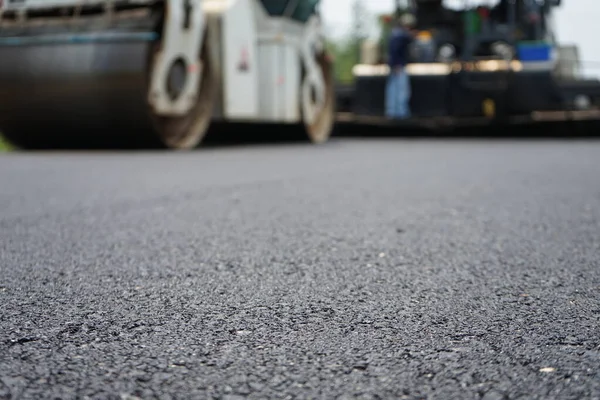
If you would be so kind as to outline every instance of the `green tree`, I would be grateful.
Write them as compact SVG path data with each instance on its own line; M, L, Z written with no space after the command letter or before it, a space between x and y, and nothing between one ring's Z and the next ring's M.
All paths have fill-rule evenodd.
M345 84L353 82L353 77L352 70L357 61L356 57L355 46L352 40L348 38L335 41L330 41L328 44L328 48L334 59L334 63L335 77L337 82Z
M337 82L346 84L353 82L353 76L352 71L354 66L360 62L361 46L362 42L368 37L368 22L369 15L363 0L355 0L352 4L352 20L349 33L341 39L329 41L328 46L329 51L333 55L335 63L335 75Z

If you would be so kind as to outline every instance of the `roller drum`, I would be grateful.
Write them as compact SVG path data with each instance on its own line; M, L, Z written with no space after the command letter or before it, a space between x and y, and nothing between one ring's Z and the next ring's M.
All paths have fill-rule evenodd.
M153 55L160 45L153 32L93 33L93 40L82 39L48 43L48 37L30 38L23 43L8 43L0 46L0 115L0 132L18 147L28 149L123 148L161 148L184 149L196 147L207 129L211 118L215 84L210 77L211 69L209 63L205 66L196 106L186 115L179 117L162 117L154 115L148 101L148 91ZM206 47L201 54L208 55Z
M162 145L153 128L147 104L147 58L152 45L149 41L133 41L115 42L75 43L55 45L30 45L2 47L0 57L8 62L0 63L0 129L7 138L18 146L26 148L133 147L156 147Z

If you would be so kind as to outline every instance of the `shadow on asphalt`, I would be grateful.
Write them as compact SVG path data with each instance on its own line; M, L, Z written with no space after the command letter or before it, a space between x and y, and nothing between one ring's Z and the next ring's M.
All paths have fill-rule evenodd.
M328 146L339 144L339 139L348 138L372 138L436 140L533 140L559 140L600 139L600 121L579 121L564 123L548 122L517 126L506 126L462 128L439 132L426 129L387 127L349 123L337 123ZM301 126L294 126L274 124L213 124L205 137L198 150L212 150L220 148L240 148L267 145L271 147L297 145L301 147L310 146L310 142ZM117 148L102 145L98 145L83 149L66 148L61 150L70 152L89 151L124 151L128 152L147 151L164 151L160 149L137 149L133 147ZM26 150L30 152L36 150Z
M548 139L553 140L600 139L600 121L579 121L564 123L548 122L516 126L479 127L467 128L463 127L451 131L437 132L425 129L413 129L375 126L347 123L337 123L331 139L350 138L446 139L488 139L503 140L536 139L541 140ZM282 125L234 125L217 125L212 127L200 148L236 147L250 145L285 145L296 144L301 145L309 143L302 128Z
M418 129L390 127L376 127L367 125L346 123L338 124L335 131L334 137L373 138L400 138L405 139L409 138L430 139L484 139L507 140L531 139L548 140L600 139L600 121L571 121L569 122L540 122L533 124L514 125L510 126L478 127L463 127L452 130L437 132L426 129Z
M278 124L229 124L213 123L200 146L200 149L211 149L221 147L237 147L249 145L283 145L296 144L301 145L310 143L304 132L300 126L289 126Z

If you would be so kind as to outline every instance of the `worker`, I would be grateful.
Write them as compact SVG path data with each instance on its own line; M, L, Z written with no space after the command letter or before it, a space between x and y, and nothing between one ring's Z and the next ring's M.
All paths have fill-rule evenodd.
M412 29L414 25L414 17L410 14L405 14L398 19L394 20L394 25L392 29L388 45L388 61L390 69L386 90L386 117L393 119L405 119L411 116L409 104L411 94L410 81L406 69L409 60L410 48L414 35Z

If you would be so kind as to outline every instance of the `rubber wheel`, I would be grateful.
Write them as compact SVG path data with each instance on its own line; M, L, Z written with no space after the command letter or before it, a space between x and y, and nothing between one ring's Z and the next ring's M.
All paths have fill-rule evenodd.
M321 109L314 122L310 124L305 123L304 126L307 136L312 143L319 144L326 142L331 135L335 122L335 82L333 65L326 52L322 52L317 56L316 60L322 71L324 77L326 90L325 95L325 100L323 108Z
M187 150L195 148L201 143L207 132L212 119L218 83L215 77L215 71L214 58L211 52L209 34L206 33L201 53L202 73L196 104L187 115L180 117L162 117L154 115L151 116L153 124L161 142L166 148L178 150ZM158 45L151 50L151 57L158 51Z

